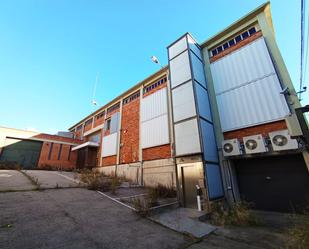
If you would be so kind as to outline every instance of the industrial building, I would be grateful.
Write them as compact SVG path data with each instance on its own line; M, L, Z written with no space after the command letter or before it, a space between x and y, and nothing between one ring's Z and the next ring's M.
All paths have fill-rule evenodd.
M280 211L288 211L302 209L309 201L309 157L306 137L304 135L304 123L300 124L295 111L301 106L275 39L269 2L259 7L214 36L201 43L197 42L190 33L186 33L167 47L168 65L151 75L108 103L75 124L69 129L74 135L74 139L83 141L70 149L77 153L76 168L95 168L107 174L116 174L150 187L160 184L177 188L180 202L183 206L196 208L196 192L197 186L203 190L204 210L210 210L211 202L225 198L231 202L242 199L253 203L257 209Z

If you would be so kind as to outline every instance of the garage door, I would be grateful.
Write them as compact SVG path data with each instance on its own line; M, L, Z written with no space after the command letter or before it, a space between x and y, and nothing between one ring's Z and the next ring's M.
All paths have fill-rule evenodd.
M20 165L22 168L27 169L35 168L37 165L42 145L42 142L33 141L29 141L16 139L6 138L5 142L5 146L2 151L0 157L0 162L3 163L8 162L7 166L13 164L11 163L16 163Z
M303 158L301 154L293 155L248 159L244 159L235 161L236 170L241 199L254 203L256 209L275 211L288 212L294 211L301 212L309 202L309 174Z

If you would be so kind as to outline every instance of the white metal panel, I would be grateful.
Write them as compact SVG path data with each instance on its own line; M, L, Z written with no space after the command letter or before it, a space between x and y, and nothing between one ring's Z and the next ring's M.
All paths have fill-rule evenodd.
M102 155L102 157L105 157L115 155L117 154L117 141L118 133L113 133L113 134L106 136L103 137Z
M207 90L202 87L198 84L195 85L196 90L196 94L198 105L199 111L199 115L204 118L208 120L208 121L212 121L211 111L209 101Z
M196 80L202 85L205 87L206 87L206 85L205 74L204 67L203 63L199 60L197 56L191 52L190 51L191 55L192 68L193 72L195 81Z
M188 39L189 47L201 60L203 60L202 57L201 51L200 49L194 40L190 35L188 35Z
M176 154L177 156L182 155L197 153L200 153L201 151L200 141L199 136L198 128L197 119L193 119L183 122L179 123L174 126L175 128L175 136Z
M173 108L174 122L177 122L184 119L192 117L196 115L195 103L194 98L194 94L193 90L192 81L191 81L186 84L180 86L172 90Z
M171 84L172 88L179 85L180 84L191 79L191 74L189 58L188 51L187 51L183 53L170 61L170 68L171 74L170 72L171 78Z
M141 121L143 122L149 120L167 113L167 88L163 88L149 95L144 98L142 98L141 107Z
M290 113L290 112L284 97L281 93L280 95L281 87L278 80L276 74L259 80L254 84L250 84L237 89L238 90L229 91L223 94L217 95L217 101L222 130L225 131L242 128L282 119Z
M217 147L216 143L216 139L214 133L213 125L201 119L200 121L201 123L201 128L203 139L204 157L206 161L218 162Z
M210 64L216 94L236 88L246 84L252 83L259 79L276 73L264 39L265 38L260 38L239 49L234 52L229 54L214 62Z
M169 142L169 136L168 119L168 115L167 114L160 116L150 120L143 122L141 126L141 136L142 148L147 148L161 145L170 143Z
M182 52L187 49L187 40L185 35L183 38L178 41L170 47L169 47L168 51L169 55L170 60L171 59L173 58Z

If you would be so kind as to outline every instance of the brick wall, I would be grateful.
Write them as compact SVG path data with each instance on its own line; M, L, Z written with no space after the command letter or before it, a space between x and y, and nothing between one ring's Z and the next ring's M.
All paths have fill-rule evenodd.
M104 115L102 118L101 116L98 120L96 116L94 122L94 127L96 127L103 124L104 122Z
M44 142L43 143L39 159L38 166L39 169L58 169L58 168L66 170L73 169L76 167L77 153L77 151L71 151L70 155L70 159L69 157L70 145L64 144L63 143L59 160L58 158L60 147L60 143ZM50 150L51 150L51 155L49 159L49 156ZM52 150L49 148L51 148L52 145Z
M218 54L214 56L211 57L210 60L211 63L225 56L242 47L257 39L262 36L262 32L260 31L258 31L244 40L243 40L231 47L226 49Z
M120 148L120 164L136 162L139 160L139 123L140 119L139 117L140 113L139 109L140 103L140 98L138 98L124 105L123 104L121 123L121 135L120 142L122 145Z
M246 128L241 129L224 133L224 139L230 139L237 138L241 140L242 140L242 137L259 134L261 134L265 137L268 136L268 133L271 132L279 130L288 129L284 120L280 120L282 121L278 121L270 123L260 125Z
M115 155L113 156L103 157L102 160L102 164L103 168L105 166L116 165L117 160L117 156Z
M145 161L150 160L163 159L167 159L171 157L171 148L170 144L166 144L168 145L162 145L160 146L143 149L142 153L144 162Z

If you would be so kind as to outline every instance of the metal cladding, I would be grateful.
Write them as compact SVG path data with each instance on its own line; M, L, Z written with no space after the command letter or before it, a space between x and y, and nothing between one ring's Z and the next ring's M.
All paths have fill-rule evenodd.
M290 113L289 108L286 102L284 95L279 93L283 91L265 42L264 38L262 37L254 41L210 64L217 101L222 129L224 131L228 131L270 122L282 119Z
M206 176L206 178L211 177L210 181L207 180L210 199L223 196L223 189L221 179L220 169L218 163L218 157L217 148L208 97L207 87L202 56L200 47L190 35L186 34L168 47L170 74L170 80L172 95L172 104L175 139L175 153L177 157L182 156L199 153L203 153Z
M142 149L166 144L170 143L169 142L169 132L168 119L167 96L167 88L162 88L154 93L145 97L141 101L141 137Z

